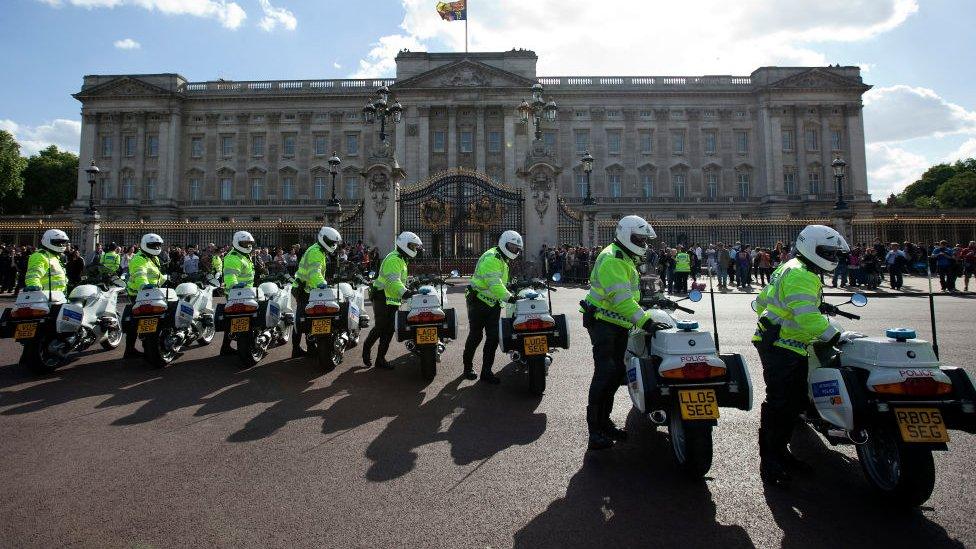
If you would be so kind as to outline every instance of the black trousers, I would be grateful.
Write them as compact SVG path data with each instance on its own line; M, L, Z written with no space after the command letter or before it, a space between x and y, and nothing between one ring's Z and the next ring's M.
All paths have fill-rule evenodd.
M384 362L390 343L395 332L395 321L398 307L393 305L387 305L385 292L379 291L372 291L371 296L375 320L373 325L363 345L363 354L367 355L375 342L379 341L377 353L377 362Z
M500 306L490 306L470 293L466 298L470 329L463 351L463 363L465 370L472 370L474 355L483 338L485 342L482 357L482 372L491 372L499 342L499 320L501 310Z
M625 366L624 361L628 340L628 329L593 318L587 327L593 348L594 370L588 396L588 404L593 409L599 410L601 420L609 419L613 404L614 397L625 376Z
M295 284L292 289L292 294L296 301L296 305L297 317L304 315L304 310L307 305L309 298L309 293ZM300 329L300 323L296 321L293 327L292 342L293 349L297 349L301 347L302 332Z
M684 294L688 293L688 282L689 272L675 272L674 293L680 294Z
M799 415L808 405L807 383L808 379L808 358L794 352L776 347L767 348L756 343L763 369L763 376L766 386L766 396L761 408L759 439L760 458L778 459L786 453L788 445L792 437L794 427Z

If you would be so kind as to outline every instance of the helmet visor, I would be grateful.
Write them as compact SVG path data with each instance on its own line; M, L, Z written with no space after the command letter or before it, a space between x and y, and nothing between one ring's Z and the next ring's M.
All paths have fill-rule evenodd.
M419 244L412 242L411 242L407 244L408 249L414 252L418 253L423 251L423 246Z
M815 249L818 256L830 262L838 262L839 258L843 255L841 251L838 247L830 246L819 246Z
M69 242L69 240L63 239L53 239L50 241L52 246L60 247L67 246Z
M636 246L642 248L646 248L651 240L649 236L635 233L631 233L630 242Z
M506 250L511 254L515 256L519 255L522 251L522 246L521 246L514 242L509 242L505 244Z
M145 247L152 250L161 250L163 246L163 242L149 242L145 244Z

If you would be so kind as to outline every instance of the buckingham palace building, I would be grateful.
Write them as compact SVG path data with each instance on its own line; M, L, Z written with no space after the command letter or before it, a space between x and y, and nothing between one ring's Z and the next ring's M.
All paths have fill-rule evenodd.
M191 82L177 74L87 75L75 97L82 103L81 162L95 161L100 170L95 188L103 219L194 222L295 220L320 221L334 193L346 213L360 207L371 211L364 223L394 223L390 231L413 226L431 232L477 226L487 229L505 223L554 231L560 216L596 207L603 219L634 212L656 219L701 219L814 218L828 216L837 198L832 161L844 158L843 195L854 211L869 211L861 95L867 90L858 67L762 67L745 76L538 76L536 53L524 49L505 52L453 53L399 52L395 78ZM367 123L363 107L386 85L390 103L399 102L403 115L385 121L386 142L380 140L381 123ZM531 104L536 83L551 114L524 121L518 109L524 100ZM76 208L83 209L90 199L88 177L80 172ZM592 155L591 172L584 171L583 153ZM333 170L329 161L335 153L341 163Z

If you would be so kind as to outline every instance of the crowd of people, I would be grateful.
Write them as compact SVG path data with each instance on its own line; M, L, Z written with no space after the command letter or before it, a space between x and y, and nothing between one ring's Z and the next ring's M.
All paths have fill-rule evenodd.
M885 285L894 291L903 289L905 275L926 275L930 268L932 275L938 277L941 291L947 293L958 292L957 281L962 278L962 291L970 291L970 280L976 278L976 241L952 246L945 240L929 244L907 242L886 244L876 239L872 244L860 243L854 245L827 282L831 287L876 289ZM714 273L718 290L735 288L745 291L764 286L775 268L795 255L791 243L778 242L770 247L751 245L737 241L733 244L717 243L670 246L661 241L647 253L645 274L656 273L660 278L661 288L674 295L684 295L704 276ZM600 249L571 245L551 246L544 244L539 253L539 262L547 274L559 273L564 281L572 283L586 283L594 260Z

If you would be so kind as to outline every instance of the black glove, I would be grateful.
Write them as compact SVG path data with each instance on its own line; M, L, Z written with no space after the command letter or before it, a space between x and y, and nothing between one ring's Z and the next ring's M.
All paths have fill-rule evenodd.
M412 290L406 290L402 296L401 295L401 300L405 300L410 298L416 294L416 292Z
M649 334L653 336L658 330L667 329L671 327L667 324L656 322L650 319L648 319L643 326L642 329Z
M512 304L516 303L519 299L518 295L513 294L505 301Z

